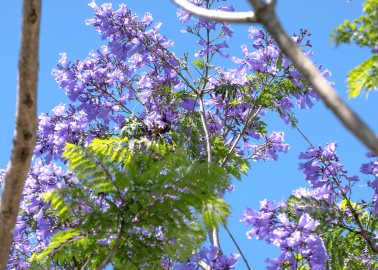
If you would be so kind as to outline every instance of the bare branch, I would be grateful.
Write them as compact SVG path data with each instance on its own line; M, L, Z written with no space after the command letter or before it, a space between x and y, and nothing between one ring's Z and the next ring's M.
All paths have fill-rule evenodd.
M221 22L245 23L252 23L256 22L256 18L254 12L230 12L218 10L209 10L205 8L199 7L185 0L171 0L178 6L196 16L210 20Z
M16 221L23 189L26 177L30 164L36 139L36 130L37 126L36 111L37 84L39 64L38 59L39 33L41 9L41 0L23 0L23 12L21 42L18 67L18 90L17 101L16 124L14 135L13 146L10 162L8 166L2 193L0 209L0 269L5 269L9 255L11 245L13 240L14 228Z
M212 161L211 145L210 136L210 135L207 121L205 108L203 102L203 94L197 89L196 93L199 101L200 107L200 114L204 132L206 144L207 160L209 164L209 166ZM218 230L215 226L210 230L208 230L208 234L212 245L219 248L220 246L218 234Z

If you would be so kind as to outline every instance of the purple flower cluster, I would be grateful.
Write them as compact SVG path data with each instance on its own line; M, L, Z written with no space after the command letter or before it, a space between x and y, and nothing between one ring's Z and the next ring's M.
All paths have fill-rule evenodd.
M185 24L189 22L192 17L195 21L193 25L186 27L188 28L182 32L187 32L193 34L198 38L197 43L201 48L200 50L196 50L195 57L202 57L206 58L210 55L214 55L218 53L222 57L228 58L229 55L220 49L228 48L228 44L226 40L222 39L224 37L229 38L233 36L233 31L228 23L224 22L219 23L207 20L202 18L193 18L189 12L182 9L178 9L177 16L180 22ZM201 0L189 0L193 5L209 8L209 1ZM232 6L222 6L217 9L233 13L234 9ZM218 35L217 31L218 26L220 26L220 32ZM213 33L217 33L215 36L209 36ZM200 32L206 32L206 34L204 35ZM205 39L203 36L207 36Z
M360 171L364 174L368 175L372 175L374 178L374 180L368 182L368 186L372 188L374 193L373 194L371 211L372 215L378 215L378 161L374 155L368 152L367 156L368 158L372 158L373 160L368 163L362 165L360 169Z
M87 114L88 122L94 121L108 127L110 122L114 123L116 128L121 126L125 118L125 114L134 115L128 106L134 104L136 100L144 106L144 110L138 119L149 129L153 129L151 122L156 121L159 126L166 126L176 119L175 113L169 109L172 101L163 101L157 98L160 90L181 85L177 77L179 63L174 54L167 49L173 43L157 32L161 24L152 25L152 14L146 13L141 20L124 5L120 5L119 10L113 11L111 4L106 4L99 6L94 2L90 4L96 13L93 19L87 20L87 24L94 26L104 39L108 39L108 44L101 49L90 53L90 57L82 61L78 60L72 63L68 61L64 53L57 68L53 72L60 87L65 89L67 95L72 102L79 103L77 110ZM166 109L161 114L162 102Z
M176 270L196 270L201 261L205 263L211 270L229 270L234 269L237 262L237 260L240 255L235 253L230 254L230 257L220 253L218 248L212 246L208 248L205 247L200 251L196 254L192 256L188 262L184 263L176 264L174 268Z
M270 159L277 160L278 158L278 153L281 152L287 153L289 149L289 145L284 143L283 144L284 138L284 132L280 131L282 132L274 132L269 136L265 136L265 141L263 144L257 145L248 145L245 143L243 147L243 150L248 150L252 151L251 157L255 161L262 159L266 160Z
M109 133L109 127L104 122L100 122L98 118L102 117L104 118L108 116L109 112L100 107L94 108L99 112L104 112L101 114L95 115L95 111L89 112L87 106L86 108L89 115L84 111L71 104L67 110L65 104L60 104L53 109L51 115L47 114L41 114L38 118L38 134L35 152L35 156L44 156L44 160L47 164L53 160L60 160L62 154L63 148L67 142L84 145L88 144L93 138L101 137Z
M287 215L283 211L287 205L282 202L276 205L272 202L267 200L260 201L260 211L247 209L240 220L253 228L245 234L250 239L254 237L260 240L264 240L278 247L281 253L279 257L275 259L267 259L267 269L273 270L275 269L279 270L285 266L291 269L297 269L301 265L308 264L313 269L325 269L325 262L327 259L327 253L322 239L316 234L315 229L319 223L306 213L302 214L297 222L291 221ZM298 255L301 255L300 260Z
M321 146L316 147L312 146L305 152L301 153L299 156L304 162L299 163L299 168L303 173L305 178L311 186L311 189L301 188L292 192L292 195L299 199L303 198L312 200L317 205L303 205L299 204L295 205L296 210L299 214L300 212L313 210L317 207L327 211L332 208L335 209L340 210L338 203L348 198L349 197L350 187L360 179L355 175L353 176L349 176L347 171L339 161L336 150L338 144L334 143L330 143L325 146L324 150Z
M243 45L241 48L244 55L244 60L233 56L232 61L239 66L237 70L238 73L245 74L249 71L270 74L273 79L278 76L282 76L286 77L297 87L303 91L303 94L293 93L293 95L300 108L311 108L313 105L313 100L317 100L318 96L312 88L307 86L305 82L302 79L299 72L294 67L287 58L284 57L272 38L263 31L254 27L249 27L249 36L252 41L252 46L256 49L250 53L247 46ZM312 47L310 41L305 39L310 35L309 31L305 29L301 29L300 34L291 36L298 45L304 43L303 47ZM286 99L284 108L291 108L293 106L290 100ZM328 77L331 73L327 70L323 70L324 77ZM310 50L306 55L313 55Z
M49 242L49 238L55 233L65 228L65 226L59 222L51 211L49 204L45 202L42 194L57 188L63 188L74 183L74 179L71 172L66 172L60 167L54 163L44 164L42 160L38 159L34 163L26 180L25 187L23 193L23 199L20 206L21 215L18 217L14 233L14 242L12 248L13 251L8 263L9 269L28 269L29 263L28 258L34 253L39 252L45 249ZM3 181L3 174L0 182Z
M313 188L320 188L329 186L330 187L323 190L329 190L330 192L334 192L337 190L344 193L348 191L348 186L342 185L341 178L346 178L349 182L358 181L357 176L348 176L346 171L341 163L339 163L339 159L336 153L336 143L327 144L324 150L320 146L317 148L313 146L309 148L306 152L300 154L299 158L306 161L299 164L299 169L303 171L305 178Z

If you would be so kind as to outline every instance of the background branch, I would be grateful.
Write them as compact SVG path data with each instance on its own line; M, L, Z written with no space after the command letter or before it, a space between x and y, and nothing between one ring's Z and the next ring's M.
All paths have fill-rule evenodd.
M37 82L39 65L38 56L40 19L41 11L41 0L23 0L23 13L21 39L18 68L18 86L16 120L11 158L8 167L2 192L0 210L0 269L5 269L13 240L14 228L16 221L23 189L26 177L35 145L37 124L36 111Z
M107 267L108 265L111 261L113 257L117 252L119 247L120 242L124 227L124 220L122 219L120 228L118 232L116 237L115 242L112 248L109 252L108 256L104 259L98 267L96 267L96 270L101 270Z

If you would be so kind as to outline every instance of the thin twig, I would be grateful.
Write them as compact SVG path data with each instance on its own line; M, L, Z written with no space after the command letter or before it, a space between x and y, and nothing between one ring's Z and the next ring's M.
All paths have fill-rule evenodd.
M243 128L240 132L238 136L235 140L228 153L221 163L222 168L225 165L230 157L236 146L244 134L247 128L250 124L252 120L256 117L261 110L263 106L259 106L255 113L251 116L251 115L253 111L253 106L251 109L247 117L247 119L246 123Z
M211 270L211 267L207 264L201 260L197 262L199 263L198 264L202 269L207 270Z
M211 146L209 129L208 128L208 124L206 118L206 112L204 106L202 94L197 92L200 108L200 112L201 120L204 132L206 145L208 163L211 163L212 159Z
M91 257L89 257L80 269L81 270L83 270L87 269L87 265L90 263L91 259Z
M110 251L108 255L96 269L97 270L101 270L105 268L110 262L118 250L120 242L121 237L123 232L124 225L124 221L122 218L121 223L121 224L118 232L116 238L114 245Z
M231 239L235 245L241 256L248 270L252 270L252 268L250 267L248 262L244 254L241 249L236 240L233 236L231 232L227 226L228 225L224 225L224 227L228 234Z

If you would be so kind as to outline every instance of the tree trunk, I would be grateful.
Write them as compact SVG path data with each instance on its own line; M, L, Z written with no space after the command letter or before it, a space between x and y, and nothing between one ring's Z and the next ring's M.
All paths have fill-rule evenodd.
M23 5L21 43L19 55L18 74L16 122L14 134L13 145L10 162L8 166L4 184L2 191L0 210L0 268L1 270L6 268L11 246L13 240L14 228L16 222L23 189L30 164L36 140L37 118L36 108L37 94L37 84L39 64L38 58L39 38L39 33L41 9L41 0L24 0Z

